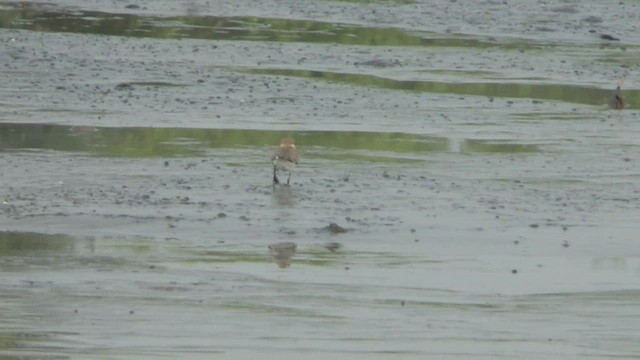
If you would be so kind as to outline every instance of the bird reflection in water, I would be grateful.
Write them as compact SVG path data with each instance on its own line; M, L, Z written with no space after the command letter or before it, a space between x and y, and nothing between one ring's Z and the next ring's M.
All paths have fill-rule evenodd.
M274 185L272 194L274 199L279 206L292 207L296 205L295 199L293 195L292 187L283 187Z
M292 258L295 253L297 249L297 245L292 242L280 242L269 245L269 251L279 268L287 268L291 266L292 262Z

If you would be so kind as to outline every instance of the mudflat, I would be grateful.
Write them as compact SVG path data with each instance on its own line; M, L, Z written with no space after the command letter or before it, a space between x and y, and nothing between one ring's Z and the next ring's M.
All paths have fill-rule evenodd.
M44 3L1 2L0 178L0 356L10 359L284 358L510 358L636 358L640 286L640 253L636 252L640 212L639 34L635 28L640 4L548 1L471 2L355 1L189 1L117 2L64 0ZM290 186L272 186L272 153L284 137L294 138L301 159ZM607 105L621 77L626 109L610 110Z

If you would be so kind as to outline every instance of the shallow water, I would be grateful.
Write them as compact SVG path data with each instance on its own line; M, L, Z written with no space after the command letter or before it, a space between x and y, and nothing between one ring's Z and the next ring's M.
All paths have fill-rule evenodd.
M0 88L0 197L0 357L9 359L275 358L434 358L443 359L638 358L640 255L636 249L640 210L639 121L637 1L612 7L598 2L446 2L435 4L408 1L182 2L78 2L61 0L53 3L0 3L0 25L4 86ZM302 159L289 187L271 186L271 151L284 136L295 137ZM628 109L613 112L605 106L621 76ZM602 40L601 34L615 36L619 41Z

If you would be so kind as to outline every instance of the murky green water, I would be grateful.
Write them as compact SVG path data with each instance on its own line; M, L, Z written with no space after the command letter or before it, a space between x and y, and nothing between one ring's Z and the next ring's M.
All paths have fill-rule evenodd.
M330 159L340 155L341 160L348 160L350 154L356 156L357 151L366 152L372 156L376 153L388 154L392 160L405 154L414 157L434 152L449 152L453 146L451 138L398 133L315 131L290 132L259 130L225 129L146 128L134 128L82 127L41 124L13 124L5 123L0 125L0 139L2 139L2 150L32 149L77 152L108 156L153 157L169 157L193 155L205 155L210 149L245 148L271 149L272 145L285 137L294 137L308 148L305 155L315 158L324 156ZM519 144L511 141L469 139L458 139L460 150L468 153L479 152L512 153L541 151L536 144Z
M636 251L640 197L638 85L640 40L635 29L638 3L562 2L443 2L387 1L214 2L194 1L132 3L61 0L52 3L0 2L0 35L3 85L0 92L0 359L306 358L434 358L443 359L638 358L640 256ZM272 186L271 154L282 137L294 137L301 157L290 187ZM620 77L628 107L621 111L608 110L607 104Z

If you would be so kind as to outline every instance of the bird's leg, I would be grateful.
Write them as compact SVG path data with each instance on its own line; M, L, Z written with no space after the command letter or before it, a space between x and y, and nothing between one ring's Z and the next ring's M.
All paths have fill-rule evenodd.
M287 181L287 186L291 185L290 184L291 173L289 170L289 173Z
M276 166L274 165L273 182L273 184L279 184L279 181L276 175Z

